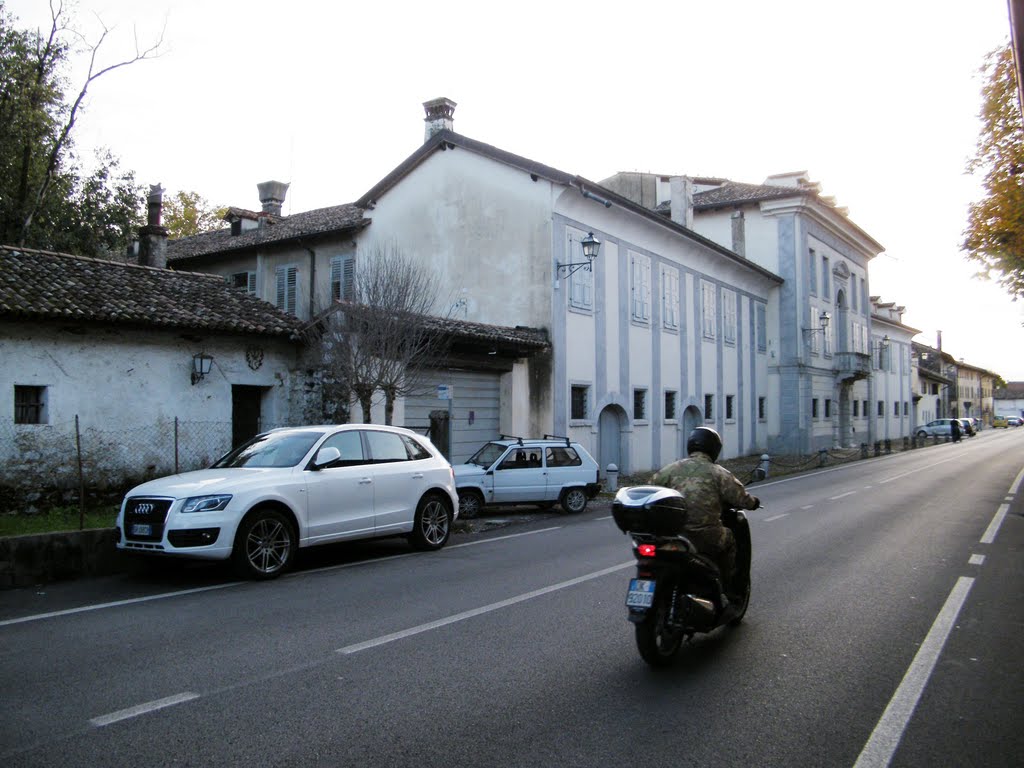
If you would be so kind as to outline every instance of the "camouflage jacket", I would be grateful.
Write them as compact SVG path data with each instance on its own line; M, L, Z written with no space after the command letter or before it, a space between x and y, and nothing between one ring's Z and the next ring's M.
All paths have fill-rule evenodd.
M685 497L688 516L687 528L700 530L722 527L721 514L725 508L754 509L757 502L754 497L746 492L742 483L728 470L712 462L709 456L700 452L695 452L688 458L679 460L662 468L652 476L651 484L675 489Z

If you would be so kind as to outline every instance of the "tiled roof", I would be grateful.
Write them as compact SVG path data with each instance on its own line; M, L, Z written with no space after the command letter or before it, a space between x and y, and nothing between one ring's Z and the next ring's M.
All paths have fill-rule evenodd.
M304 212L285 217L266 216L266 226L247 230L238 235L232 235L230 229L221 229L169 242L167 251L168 263L207 255L257 247L328 233L362 228L371 222L364 217L365 208L354 204L344 204Z
M813 190L807 190L790 186L751 184L729 181L725 181L720 187L695 193L693 197L694 210L704 210L722 206L734 205L804 195L814 194ZM668 214L670 210L670 201L664 201L655 208L656 212Z
M74 320L148 327L188 329L201 331L266 335L298 339L301 325L297 318L256 297L228 285L222 276L169 270L0 245L0 319Z
M409 323L421 323L429 330L439 332L451 340L500 347L505 351L509 350L524 353L543 351L551 346L546 330L524 326L499 326L457 319L426 315L409 315ZM332 306L307 326L307 330L311 330L319 326L320 322L335 312L343 312L350 316L357 315L366 308L362 305L345 302L335 302Z

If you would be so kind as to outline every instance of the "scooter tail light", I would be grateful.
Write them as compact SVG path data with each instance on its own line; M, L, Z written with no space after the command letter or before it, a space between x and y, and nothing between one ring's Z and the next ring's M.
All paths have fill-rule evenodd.
M638 555L642 557L653 558L656 554L656 545L652 544L638 544Z

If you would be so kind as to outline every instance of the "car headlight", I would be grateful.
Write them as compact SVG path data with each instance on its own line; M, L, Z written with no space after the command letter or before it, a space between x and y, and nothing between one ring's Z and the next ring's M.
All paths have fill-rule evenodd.
M210 495L187 498L182 508L182 513L205 512L210 512L223 510L231 500L232 495Z

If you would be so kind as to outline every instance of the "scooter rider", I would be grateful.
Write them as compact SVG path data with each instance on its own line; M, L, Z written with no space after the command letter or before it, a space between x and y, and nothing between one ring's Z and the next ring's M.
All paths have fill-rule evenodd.
M761 505L759 499L746 491L743 485L730 471L716 464L723 442L716 430L706 427L698 427L691 432L687 441L688 458L682 459L665 466L653 475L650 483L677 490L686 499L687 519L685 534L700 552L713 558L718 566L724 586L729 590L735 567L736 545L733 532L722 524L722 513L729 508L756 509Z

